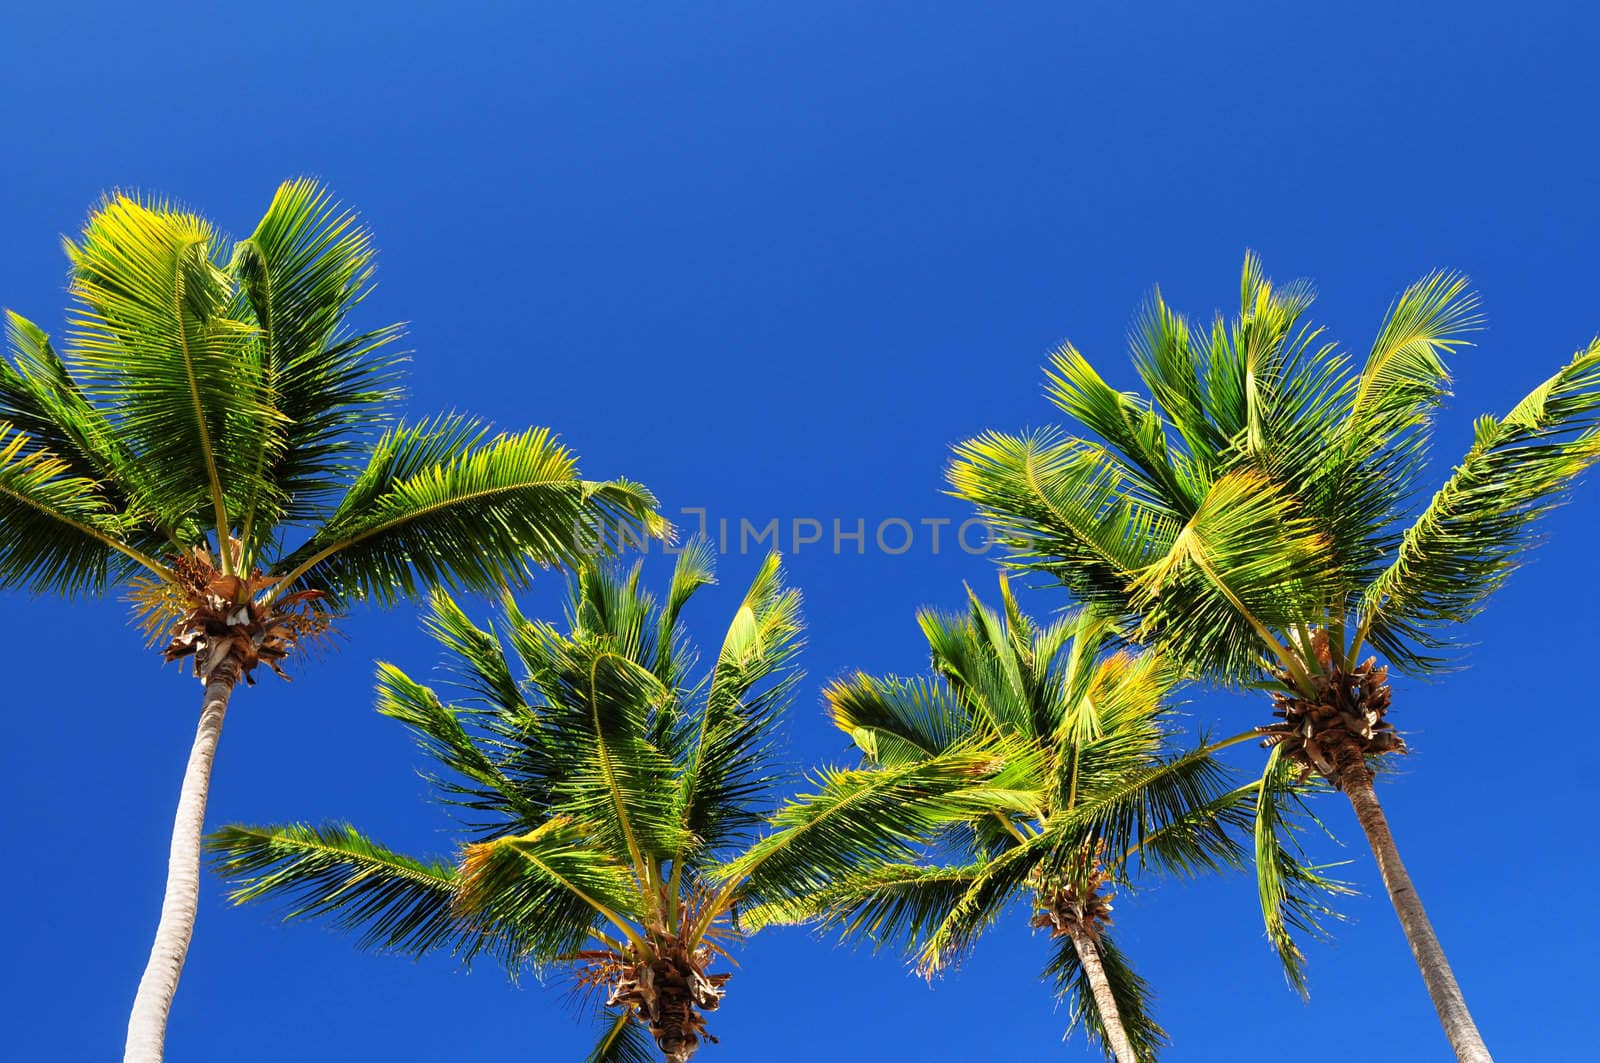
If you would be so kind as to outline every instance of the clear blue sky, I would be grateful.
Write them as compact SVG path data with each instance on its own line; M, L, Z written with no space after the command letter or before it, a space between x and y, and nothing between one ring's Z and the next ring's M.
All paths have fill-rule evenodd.
M0 301L59 331L65 267L57 242L112 185L165 192L247 232L280 178L316 174L368 217L383 255L368 322L412 321L414 411L476 410L502 426L553 425L582 454L587 474L642 479L674 510L705 506L713 519L865 521L965 516L940 490L948 445L985 428L1046 422L1039 367L1067 336L1097 360L1118 362L1134 305L1153 284L1201 315L1234 298L1243 250L1257 248L1276 277L1314 276L1332 333L1363 349L1391 295L1433 266L1470 273L1491 325L1458 361L1458 397L1439 432L1444 457L1465 448L1472 414L1502 409L1600 330L1594 15L1576 4L1110 4L364 4L115 4L13 3L0 18ZM1591 747L1599 482L1547 523L1548 543L1471 632L1466 671L1433 684L1398 683L1393 717L1417 750L1383 791L1398 838L1485 1035L1503 1061L1586 1058L1592 1051L1599 853L1580 813L1600 792ZM198 710L199 686L142 649L118 601L68 605L0 596L6 720L1 766L6 1054L17 1061L114 1059L159 904L175 792ZM195 945L172 1018L171 1060L579 1058L589 1043L560 987L512 986L494 968L365 956L334 932L228 906L208 873ZM1157 887L1117 905L1120 939L1158 990L1176 1061L1446 1059L1446 1047L1348 808L1323 806L1363 890L1335 944L1312 948L1313 1002L1301 1005L1275 969L1244 879ZM762 936L745 951L705 1060L1088 1059L1036 978L1046 948L1017 913L961 972L928 988L895 957L851 953L797 931ZM210 822L348 818L399 847L447 852L448 820L426 802L408 737L370 707L375 656L426 674L437 659L405 610L351 617L343 653L237 697L218 759ZM931 544L922 528L908 553L803 548L791 563L811 620L806 682L788 731L796 761L848 758L817 702L821 683L850 668L913 671L923 662L912 610L992 583L992 561ZM690 622L711 639L755 563L736 544ZM1202 691L1189 704L1198 722L1255 723L1263 707ZM1042 613L1062 602L1041 590L1028 599Z

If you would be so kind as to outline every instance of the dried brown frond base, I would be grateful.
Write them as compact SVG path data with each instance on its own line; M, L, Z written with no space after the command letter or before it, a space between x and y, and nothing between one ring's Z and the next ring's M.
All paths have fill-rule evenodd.
M1099 869L1089 873L1079 886L1064 882L1049 883L1039 882L1035 888L1035 914L1029 925L1035 928L1049 928L1052 937L1071 936L1079 930L1091 940L1098 942L1101 929L1111 925L1112 893L1108 886L1109 876Z
M1279 691L1273 695L1274 713L1282 722L1257 729L1265 736L1263 747L1279 747L1282 756L1299 767L1302 781L1315 771L1337 789L1343 789L1347 773L1367 771L1366 758L1407 750L1402 738L1385 718L1392 698L1385 667L1379 667L1372 656L1350 671L1334 666L1329 654L1326 632L1319 629L1313 636L1313 648L1323 670L1312 677L1316 697L1306 698ZM1287 672L1279 675L1280 681L1291 682Z
M280 662L295 648L329 635L333 618L324 606L325 594L314 590L299 591L270 602L258 599L258 594L279 582L257 570L247 577L223 574L214 565L209 551L198 546L190 553L170 560L173 582L150 583L135 589L136 601L145 607L159 633L167 617L177 616L165 630L164 659L170 662L193 656L195 675L205 682L225 660L235 660L240 675L253 686L253 669L262 662L287 681Z
M606 1006L624 1009L648 1029L668 1063L686 1063L704 1040L715 1044L717 1039L708 1032L702 1013L716 1010L720 1005L730 973L708 974L706 969L712 960L714 950L704 945L689 951L678 937L669 935L652 937L652 957L643 959L607 951L584 952L578 957L583 965L577 978L580 986L605 986L608 990Z

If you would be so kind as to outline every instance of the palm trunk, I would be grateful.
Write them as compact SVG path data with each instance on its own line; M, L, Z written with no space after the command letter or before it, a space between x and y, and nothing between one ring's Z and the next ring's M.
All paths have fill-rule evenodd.
M1492 1063L1491 1056L1469 1012L1463 996L1416 891L1403 864L1373 785L1373 773L1362 760L1355 764L1341 765L1340 780L1378 863L1380 873L1449 1042L1461 1063Z
M201 717L183 780L170 847L168 878L155 940L133 1004L128 1027L124 1063L161 1063L169 1012L187 954L197 911L201 842L212 765L230 694L239 676L239 663L231 656L216 665L207 680Z
M1123 1025L1117 1005L1100 959L1098 948L1093 938L1080 926L1071 926L1068 931L1093 993L1105 1033L1106 1042L1118 1063L1139 1063Z

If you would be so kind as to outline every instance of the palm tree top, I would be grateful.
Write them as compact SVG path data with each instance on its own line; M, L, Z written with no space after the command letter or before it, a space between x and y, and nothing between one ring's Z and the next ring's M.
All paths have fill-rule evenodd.
M262 611L289 595L313 590L333 601L365 598L385 602L438 585L481 591L526 580L532 564L576 564L601 532L666 533L649 492L628 481L583 481L573 455L546 429L492 435L484 424L458 415L406 422L398 417L400 325L361 330L350 319L371 288L373 250L368 230L315 182L299 179L282 185L251 235L231 244L205 219L160 200L114 193L93 211L78 238L66 240L72 303L60 352L43 330L16 313L7 313L8 358L0 360L0 518L9 533L0 551L0 586L77 596L135 583L135 598L163 632L191 608L230 615L251 602Z
M668 1059L686 1058L707 1034L702 1013L718 1007L728 975L708 969L737 936L731 919L745 896L745 879L729 875L777 800L773 790L784 776L774 745L775 726L800 680L794 665L802 634L799 593L785 586L776 554L762 563L707 670L701 671L681 618L686 604L712 580L711 550L698 541L684 547L663 600L641 586L641 568L587 565L572 578L564 625L527 618L507 594L502 625L480 629L447 594L434 595L427 628L448 651L454 689L447 700L390 664L379 666L379 711L406 724L439 772L432 777L439 799L456 807L469 840L453 860L416 860L394 853L346 826L228 827L211 839L222 869L238 882L234 900L278 899L296 916L319 915L360 933L362 945L415 954L445 949L467 958L487 951L514 973L525 966L569 972L581 986L601 991L606 1030L595 1059L636 1059L648 1032Z
M1083 609L1040 625L1024 615L1003 577L998 610L971 593L965 613L921 612L918 620L930 646L934 674L917 678L856 674L830 684L825 693L834 722L860 748L868 767L828 779L823 791L789 805L777 819L791 830L805 831L853 794L917 773L925 815L915 836L886 815L878 828L892 841L811 890L773 897L744 915L747 923L808 921L872 943L909 950L930 976L958 962L1005 911L1025 898L1055 940L1046 976L1073 1005L1073 1019L1106 1045L1106 1029L1070 933L1080 928L1096 940L1121 1020L1141 1058L1150 1058L1166 1037L1152 1016L1148 990L1107 932L1112 888L1133 889L1143 872L1185 875L1245 866L1253 831L1269 866L1269 915L1290 972L1298 979L1300 959L1287 930L1315 930L1331 883L1301 860L1290 815L1298 811L1298 795L1288 777L1241 785L1217 754L1229 741L1182 748L1171 694L1180 676L1157 654L1127 649L1112 618Z
M1450 628L1475 616L1529 548L1533 523L1600 454L1600 342L1592 343L1503 416L1478 419L1471 448L1431 498L1422 493L1436 413L1449 393L1448 359L1479 323L1476 300L1460 275L1435 272L1408 288L1390 308L1365 359L1353 359L1306 318L1315 294L1307 282L1274 286L1253 254L1246 256L1238 315L1198 326L1154 294L1136 319L1130 345L1144 396L1116 390L1069 344L1052 356L1046 393L1072 426L1020 435L989 433L960 445L949 473L954 493L977 504L1000 531L1018 566L1049 573L1083 600L1115 614L1137 618L1141 633L1190 671L1223 682L1248 683L1280 671L1304 694L1319 665L1311 648L1315 628L1327 630L1334 664L1353 671L1369 644L1402 670L1425 671L1441 666Z

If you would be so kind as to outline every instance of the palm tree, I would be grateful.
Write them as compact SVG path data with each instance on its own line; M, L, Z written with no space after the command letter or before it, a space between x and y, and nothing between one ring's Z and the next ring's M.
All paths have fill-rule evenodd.
M1235 785L1216 752L1251 735L1179 750L1169 696L1177 676L1156 655L1116 649L1114 624L1090 612L1073 613L1041 628L1023 614L1002 577L1002 612L989 609L973 594L965 616L923 611L918 619L932 651L934 678L917 680L856 674L825 691L835 725L851 736L874 771L891 773L959 753L985 756L1004 776L967 794L958 813L922 838L916 860L867 862L817 892L748 912L746 923L806 921L913 952L919 971L931 977L971 951L980 935L1025 897L1032 906L1031 926L1048 929L1055 946L1044 975L1070 1003L1072 1016L1116 1063L1151 1061L1168 1038L1153 1016L1149 989L1109 933L1112 887L1131 888L1140 872L1161 871L1184 875L1245 865L1249 856L1243 840L1257 830L1279 919L1313 931L1323 908L1316 896L1334 885L1300 860L1291 827L1283 817L1297 799L1291 786ZM805 801L786 811L804 823ZM1290 970L1299 976L1298 952L1291 954Z
M223 871L238 880L234 900L281 899L296 916L327 916L336 926L360 930L362 946L416 953L490 954L514 973L525 966L566 971L583 987L603 991L604 1029L592 1060L648 1059L648 1035L668 1061L688 1060L708 1035L703 1014L719 1006L729 975L708 969L734 936L729 917L742 891L719 880L730 856L739 856L773 799L770 792L779 775L770 739L800 677L792 666L801 635L798 592L784 587L776 554L762 563L706 676L693 677L696 656L681 627L681 610L712 579L710 551L696 541L680 554L664 603L640 587L640 569L584 568L572 584L566 631L523 616L507 596L504 631L478 629L447 595L435 595L428 626L450 655L464 701L451 705L392 665L379 666L379 711L406 724L446 776L436 778L440 800L461 807L469 839L455 861L411 859L387 849L347 826L226 827L209 839Z
M157 1061L196 913L200 840L212 762L232 688L261 662L276 671L294 648L327 633L340 608L363 599L385 605L430 586L486 587L523 581L531 563L569 563L586 553L592 534L663 530L649 494L633 483L581 481L573 456L544 429L490 437L483 425L458 415L410 423L394 420L398 326L355 332L346 320L370 287L373 252L368 232L313 182L282 184L253 234L229 248L208 221L164 203L114 194L93 211L78 241L67 241L73 299L67 345L59 355L43 331L17 314L7 314L10 360L0 362L0 586L78 598L129 587L167 661L190 658L205 689L200 720L180 793L160 922L129 1022L126 1060Z
M1460 276L1433 273L1405 291L1391 307L1365 360L1358 366L1303 319L1314 295L1305 282L1274 288L1254 256L1245 258L1238 318L1195 329L1155 294L1133 330L1133 360L1149 398L1116 391L1069 345L1053 357L1048 395L1075 423L1077 433L988 434L961 445L950 473L955 493L976 503L1003 535L1017 565L1050 574L1089 604L1137 619L1141 636L1197 676L1270 691L1277 722L1261 729L1272 750L1268 763L1320 775L1350 798L1451 1045L1462 1061L1490 1058L1403 864L1373 786L1375 762L1406 747L1389 722L1388 667L1423 675L1443 666L1448 628L1475 617L1530 545L1531 526L1600 455L1600 341L1590 345L1503 415L1478 419L1471 447L1430 499L1419 498L1435 413L1448 393L1447 357L1476 323L1475 302Z

